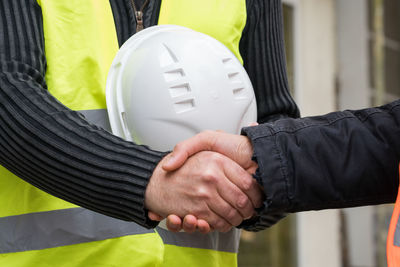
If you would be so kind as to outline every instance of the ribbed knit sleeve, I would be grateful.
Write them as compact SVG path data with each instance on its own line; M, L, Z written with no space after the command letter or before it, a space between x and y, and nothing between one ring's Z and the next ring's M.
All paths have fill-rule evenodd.
M15 174L35 186L53 195L81 206L120 219L134 221L144 226L151 226L147 218L144 206L144 193L153 169L165 154L123 140L98 127L87 122L81 114L65 107L48 92L45 80L46 62L44 51L44 45L41 10L35 0L6 0L0 2L0 164Z
M258 112L258 122L262 123L284 117L299 117L299 111L289 92L289 87L287 77L283 32L282 5L281 0L247 0L247 21L240 44L240 52L244 61L244 66L252 82L256 97Z

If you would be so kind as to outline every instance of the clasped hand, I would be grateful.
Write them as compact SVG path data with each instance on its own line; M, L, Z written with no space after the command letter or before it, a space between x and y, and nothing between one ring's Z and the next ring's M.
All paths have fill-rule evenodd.
M248 138L244 136L229 134L223 132L205 131L176 145L173 151L160 162L153 173L146 191L145 200L145 205L149 211L149 218L153 220L160 220L168 216L167 225L170 231L179 231L183 229L187 232L199 231L205 233L214 230L224 232L229 231L233 226L237 226L245 219L252 217L255 209L262 205L263 195L260 187L251 174L255 172L257 165L251 158L253 153L252 145Z

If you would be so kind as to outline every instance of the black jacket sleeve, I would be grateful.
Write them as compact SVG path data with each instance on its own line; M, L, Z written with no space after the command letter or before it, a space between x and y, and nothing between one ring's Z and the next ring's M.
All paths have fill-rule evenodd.
M257 179L262 183L266 196L264 204L263 214L282 212L293 212L334 208L341 208L394 202L396 197L399 183L400 139L400 99L392 103L376 108L331 113L326 115L299 119L284 119L277 121L243 129L243 133L250 138L254 147L254 159L258 162L259 168L256 174Z
M35 186L51 194L81 206L107 215L125 220L131 220L148 227L153 225L148 221L144 205L144 193L153 170L164 154L123 140L98 127L87 122L81 114L65 107L48 93L44 76L46 69L41 11L36 1L29 0L0 1L0 164L21 178Z

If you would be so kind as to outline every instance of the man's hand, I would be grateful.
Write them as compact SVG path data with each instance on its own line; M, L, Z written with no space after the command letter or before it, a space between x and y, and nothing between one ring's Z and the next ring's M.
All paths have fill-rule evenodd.
M182 218L186 215L190 214L201 220L208 222L213 229L224 232L228 231L232 226L236 226L240 224L244 218L248 218L252 216L254 212L254 207L260 206L262 201L262 196L258 185L251 175L236 163L230 159L218 153L205 151L194 154L189 158L185 157L185 164L178 169L174 170L166 171L162 168L169 156L165 157L157 166L151 178L145 194L145 204L146 208L154 213L164 217L170 214L174 214ZM248 196L252 196L251 201Z
M247 137L240 135L236 135L218 131L205 131L198 134L193 137L179 143L175 146L173 151L170 155L168 160L162 166L165 171L172 171L182 166L187 159L188 158L198 152L203 151L212 151L220 153L228 157L237 163L250 173L254 173L258 166L252 159L253 149L251 142Z
M178 232L183 228L185 232L190 233L197 231L204 234L208 233L212 230L210 226L205 220L199 219L192 215L186 215L184 218L183 223L181 218L176 215L169 215L167 218L167 227L170 231L174 232Z
M208 150L221 153L234 160L250 173L254 173L258 166L251 158L253 153L253 149L250 140L244 136L229 134L223 132L213 131L205 131L176 145L168 161L163 166L164 170L171 171L177 169L191 156L200 151ZM169 215L167 219L167 226L170 231L179 231L183 229L187 232L192 232L196 229L203 233L208 233L212 228L203 220L196 220L197 218L192 215L185 215L183 222L179 216L173 215ZM259 205L253 202L254 207L259 207ZM253 195L248 195L251 200ZM240 189L242 187L238 185Z

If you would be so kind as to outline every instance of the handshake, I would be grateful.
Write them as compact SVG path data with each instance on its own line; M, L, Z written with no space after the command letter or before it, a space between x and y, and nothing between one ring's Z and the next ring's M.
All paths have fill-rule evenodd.
M261 207L263 199L263 191L261 187L252 176L258 167L256 162L252 161L253 149L251 142L247 137L216 131L205 131L177 144L172 153L168 154L156 167L150 180L145 195L145 206L149 211L148 218L159 221L167 217L167 226L170 231L176 232L183 229L187 232L193 232L197 230L203 233L207 233L213 230L224 232L229 231L232 227L237 226L244 220L250 218L255 215L255 208Z

